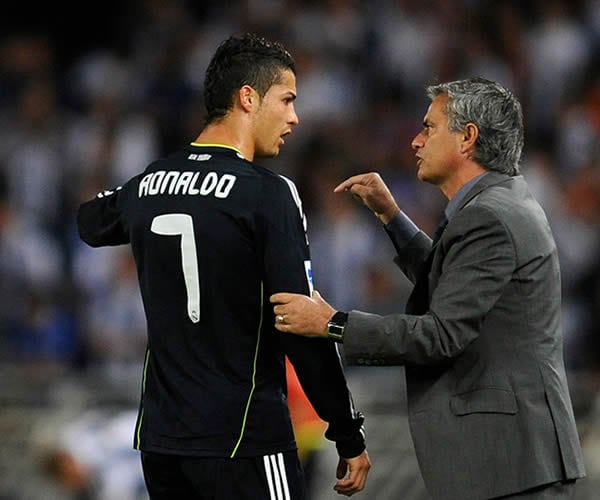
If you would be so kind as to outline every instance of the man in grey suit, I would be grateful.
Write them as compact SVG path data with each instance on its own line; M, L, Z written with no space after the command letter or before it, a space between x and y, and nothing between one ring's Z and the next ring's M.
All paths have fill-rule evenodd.
M575 480L586 475L565 372L560 318L561 298L560 272L556 246L546 216L518 171L524 136L521 106L512 93L497 83L478 78L433 85L427 89L431 101L421 130L411 142L417 158L418 179L437 185L449 200L443 222L433 241L404 214L379 175L372 172L351 177L335 188L336 192L348 191L358 198L381 220L397 251L396 263L415 285L404 313L382 316L358 311L338 312L316 292L310 297L282 292L272 296L278 330L302 335L329 337L343 344L348 363L405 366L410 428L419 465L427 489L434 499L459 500L502 498L573 498Z

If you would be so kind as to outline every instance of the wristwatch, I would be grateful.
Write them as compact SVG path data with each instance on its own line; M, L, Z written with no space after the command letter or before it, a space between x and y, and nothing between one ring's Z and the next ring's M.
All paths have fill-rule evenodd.
M337 311L332 317L329 321L327 325L327 337L339 343L343 343L344 337L344 333L346 325L348 318L348 312Z

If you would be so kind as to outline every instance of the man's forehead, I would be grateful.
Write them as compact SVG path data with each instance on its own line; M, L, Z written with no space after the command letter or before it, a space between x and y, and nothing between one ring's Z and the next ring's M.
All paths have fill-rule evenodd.
M439 117L445 116L445 107L448 101L448 95L440 95L435 97L432 101L429 106L426 114L426 118Z
M281 72L280 77L278 84L279 83L283 85L296 87L296 75L291 70L287 69Z
M294 73L290 70L286 70L281 72L281 78L277 82L273 84L269 90L270 92L273 91L278 93L282 93L289 92L296 96L296 77Z

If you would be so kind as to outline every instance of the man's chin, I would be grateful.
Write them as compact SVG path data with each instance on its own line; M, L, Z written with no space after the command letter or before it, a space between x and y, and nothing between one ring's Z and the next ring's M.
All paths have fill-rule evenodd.
M435 179L426 173L420 170L417 173L417 179L422 182L431 184L435 185L436 184Z
M267 158L273 158L278 156L279 154L279 148L277 148L277 149L269 151L263 151L254 153L256 157Z

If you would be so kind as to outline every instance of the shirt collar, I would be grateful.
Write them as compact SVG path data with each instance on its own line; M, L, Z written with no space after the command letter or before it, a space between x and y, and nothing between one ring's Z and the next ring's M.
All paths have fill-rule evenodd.
M480 180L490 172L485 172L475 177L462 186L455 195L448 203L444 211L446 219L449 220L454 214L457 210L460 204L470 189Z

